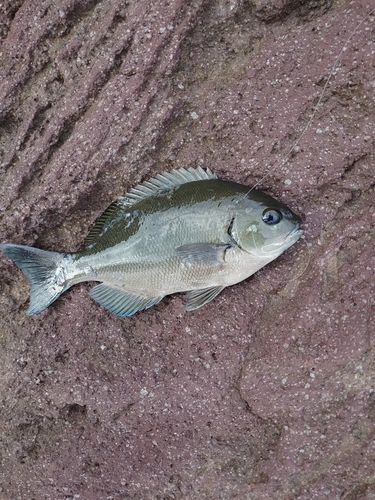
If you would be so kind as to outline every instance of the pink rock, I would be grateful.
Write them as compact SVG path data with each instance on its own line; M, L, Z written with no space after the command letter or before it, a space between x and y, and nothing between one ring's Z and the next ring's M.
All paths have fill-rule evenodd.
M76 286L38 316L26 317L28 290L26 280L3 255L0 260L1 404L1 498L162 499L272 499L373 498L374 422L374 140L374 13L352 32L370 10L369 2L300 4L288 1L144 1L35 0L2 3L0 106L0 185L1 241L33 245L52 250L71 251L78 249L94 220L112 201L142 180L168 169L198 165L209 166L223 178L257 186L281 200L304 217L306 238L249 281L224 291L213 303L193 313L185 313L181 297L175 296L131 318L116 318L89 299L89 285ZM313 120L291 156L280 164L307 124L338 54L351 35ZM270 165L277 167L264 179Z

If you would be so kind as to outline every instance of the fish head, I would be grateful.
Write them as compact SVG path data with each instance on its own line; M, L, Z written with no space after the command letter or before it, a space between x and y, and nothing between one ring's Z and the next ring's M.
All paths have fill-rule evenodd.
M300 228L302 221L300 217L293 212L286 206L269 196L257 190L253 190L244 197L238 201L238 211L233 220L230 234L233 240L245 251L257 257L274 259L285 250L296 242L301 236L303 232Z

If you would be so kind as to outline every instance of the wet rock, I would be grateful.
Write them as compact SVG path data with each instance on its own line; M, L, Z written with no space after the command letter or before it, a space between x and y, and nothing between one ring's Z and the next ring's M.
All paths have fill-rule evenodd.
M92 301L87 292L91 283L74 287L40 315L27 318L28 285L19 271L4 256L0 259L1 422L1 494L3 498L132 498L273 499L371 498L375 493L373 477L374 405L374 140L374 14L353 31L370 9L366 3L235 1L128 1L38 0L34 2L2 2L0 108L0 240L33 245L52 250L71 251L78 249L94 220L114 199L139 182L163 170L187 166L209 166L223 178L259 186L303 216L306 238L250 280L226 290L208 306L191 313L184 312L182 298L176 295L131 318L116 318ZM313 120L309 121L332 69L333 73ZM350 38L335 67L336 57Z

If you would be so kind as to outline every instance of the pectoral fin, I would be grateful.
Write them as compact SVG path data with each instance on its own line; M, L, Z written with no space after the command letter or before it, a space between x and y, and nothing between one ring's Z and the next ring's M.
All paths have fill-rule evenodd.
M200 307L214 299L214 298L226 287L222 286L209 287L211 288L199 289L190 291L186 294L187 300L186 307L185 305L185 310L190 311L194 310Z
M101 284L94 287L90 292L90 296L100 304L114 314L121 316L130 316L140 310L149 308L162 300L163 296L151 297L142 296L137 294L103 284Z
M175 250L178 256L183 260L193 265L202 265L211 266L223 264L225 261L225 252L231 246L227 244L196 243L192 244L188 244L177 247Z

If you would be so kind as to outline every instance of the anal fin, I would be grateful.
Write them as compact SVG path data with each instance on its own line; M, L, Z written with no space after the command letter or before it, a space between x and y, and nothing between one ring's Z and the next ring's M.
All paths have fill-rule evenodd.
M225 287L223 286L216 286L202 289L198 289L189 291L186 295L187 301L185 308L186 311L191 311L196 309L200 307L214 299Z
M112 313L121 316L130 316L141 310L146 309L156 304L162 300L163 296L149 297L140 295L121 289L109 286L103 283L102 284L95 286L89 293L92 298Z

